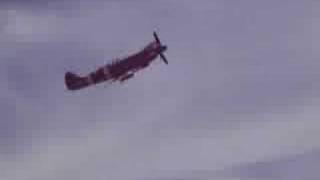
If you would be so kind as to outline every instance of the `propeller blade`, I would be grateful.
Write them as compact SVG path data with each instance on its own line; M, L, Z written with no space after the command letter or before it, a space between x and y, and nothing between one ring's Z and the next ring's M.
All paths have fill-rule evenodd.
M156 32L154 30L153 34L155 39L157 43L161 44L160 40Z
M160 55L161 59L165 62L164 63L168 65L168 62L164 54L160 53Z

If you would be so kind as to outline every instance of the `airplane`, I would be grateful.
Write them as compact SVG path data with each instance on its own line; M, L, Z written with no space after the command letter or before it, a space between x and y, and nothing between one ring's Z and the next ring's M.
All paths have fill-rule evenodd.
M157 59L159 55L164 63L168 65L168 61L164 54L167 49L167 45L162 45L162 44L155 30L153 33L154 40L142 49L141 51L122 59L116 59L111 63L105 65L92 72L85 76L80 76L74 73L69 71L65 73L65 84L68 90L78 90L100 83L111 80L112 82L117 81L123 82L133 77L136 72L149 66L151 62Z

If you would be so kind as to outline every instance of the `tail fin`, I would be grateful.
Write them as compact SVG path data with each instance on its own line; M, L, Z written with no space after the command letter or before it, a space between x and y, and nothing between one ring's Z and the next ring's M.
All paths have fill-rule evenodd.
M65 77L65 82L66 86L69 90L73 90L77 89L77 87L79 83L82 79L80 76L71 72L66 72Z

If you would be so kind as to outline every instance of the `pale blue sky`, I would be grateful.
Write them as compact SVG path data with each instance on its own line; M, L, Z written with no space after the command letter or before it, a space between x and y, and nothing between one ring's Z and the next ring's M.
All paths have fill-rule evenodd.
M282 0L258 1L254 0L234 1L213 0L147 1L131 1L119 0L93 1L77 0L52 2L38 1L26 2L17 0L0 2L0 80L1 84L0 107L0 180L7 180L87 180L123 180L191 178L232 180L237 179L250 179L291 180L295 175L301 179L320 178L320 173L309 170L319 163L319 152L320 144L317 138L320 134L319 111L320 82L319 43L319 3L315 1ZM139 50L153 38L151 33L156 28L162 40L169 48L166 54L170 64L166 67L159 59L150 68L138 73L133 79L124 84L103 84L76 92L68 92L64 86L63 78L66 71L73 71L80 74L85 74L117 57L124 57ZM274 172L274 176L265 177L270 172Z

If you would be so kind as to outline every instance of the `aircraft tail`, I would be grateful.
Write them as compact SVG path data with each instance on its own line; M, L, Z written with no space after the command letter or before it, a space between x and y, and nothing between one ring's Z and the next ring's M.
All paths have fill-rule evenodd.
M82 84L82 80L83 81L81 77L78 75L71 72L66 72L65 75L65 81L66 87L70 90L74 90L78 89L79 85Z

